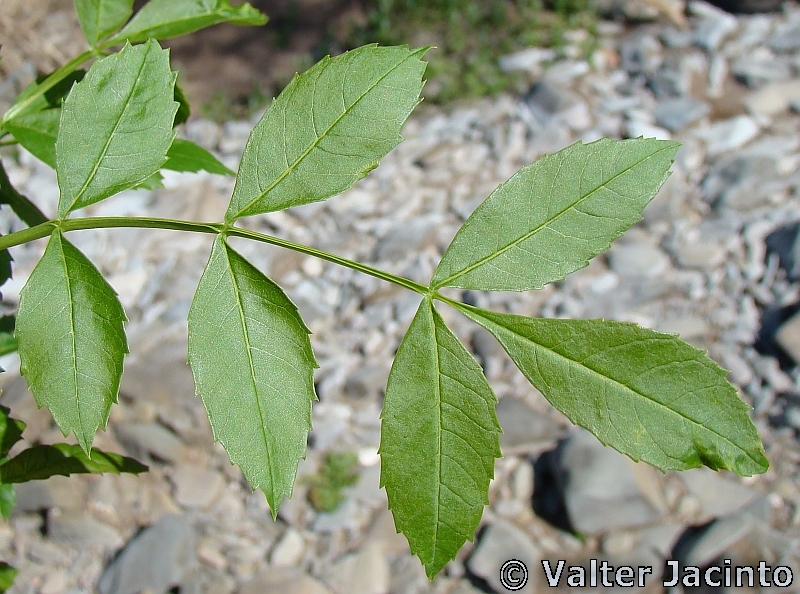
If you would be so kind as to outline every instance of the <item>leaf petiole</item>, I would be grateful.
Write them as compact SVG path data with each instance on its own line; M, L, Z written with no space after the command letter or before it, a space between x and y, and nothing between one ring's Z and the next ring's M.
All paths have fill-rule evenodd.
M2 250L49 236L56 228L63 232L104 228L148 228L174 230L240 237L279 246L322 259L404 287L423 295L431 293L428 287L413 281L355 261L307 246L269 235L234 227L221 223L209 223L160 218L138 217L88 217L72 219L52 220L0 237L0 250Z

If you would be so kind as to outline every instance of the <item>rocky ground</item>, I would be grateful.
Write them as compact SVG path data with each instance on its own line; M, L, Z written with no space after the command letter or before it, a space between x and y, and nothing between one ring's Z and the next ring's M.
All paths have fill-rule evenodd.
M96 446L134 456L150 464L151 472L140 476L61 477L19 485L17 507L9 522L0 526L0 557L21 569L13 592L50 594L164 592L228 594L434 593L506 592L499 580L500 565L510 557L526 561L531 577L522 593L547 590L541 559L587 565L590 559L655 568L642 592L663 592L660 577L666 559L697 566L765 563L793 567L795 585L768 591L798 591L800 582L800 301L800 7L790 3L777 15L732 16L699 1L689 3L688 29L671 24L601 24L601 45L588 62L577 58L580 34L570 39L577 51L557 60L551 50L531 49L504 58L503 68L527 70L536 82L529 94L440 109L420 108L403 129L406 140L352 190L329 201L253 218L247 225L425 282L460 224L497 184L534 159L580 140L652 136L683 141L672 175L639 224L587 267L536 293L457 293L476 305L531 316L609 318L680 334L722 364L752 410L772 466L766 474L747 479L701 469L664 475L643 464L634 464L569 423L522 377L492 337L445 307L441 313L483 366L498 397L504 458L498 461L480 533L432 584L395 530L378 479L379 410L391 359L418 304L417 295L355 272L271 246L236 242L235 247L286 289L308 324L319 365L310 447L294 495L272 522L263 494L252 492L213 438L186 364L186 314L210 247L210 238L167 231L117 230L75 233L70 238L97 264L120 295L127 312L131 354L126 361L121 398ZM86 210L91 214L167 216L198 220L221 220L234 183L230 179L194 174L168 175L166 190L128 192ZM328 451L357 453L359 478L335 513L317 512L307 501L308 482ZM2 360L3 403L27 423L27 443L63 440L46 410L37 411L12 355ZM211 149L235 169L253 122L212 123L195 118L181 133ZM17 162L4 159L15 184L54 214L58 190L53 172L22 151ZM16 276L2 291L10 309L44 247L41 242L13 249ZM6 216L3 233L18 226Z

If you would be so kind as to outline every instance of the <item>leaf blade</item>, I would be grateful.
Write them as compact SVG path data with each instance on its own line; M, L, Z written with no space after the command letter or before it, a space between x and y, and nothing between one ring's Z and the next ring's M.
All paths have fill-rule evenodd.
M472 214L457 233L434 273L431 283L433 289L449 286L478 290L498 290L521 291L541 288L588 264L588 260L606 250L612 241L641 218L640 212L654 196L668 176L668 170L680 145L676 142L651 139L616 140L602 139L589 144L576 143L523 168L494 191Z
M488 499L488 487L494 471L494 459L500 456L499 426L495 412L496 399L480 367L444 323L429 298L424 298L397 352L389 377L381 419L381 486L385 487L397 529L406 535L413 553L419 557L431 579L454 557L466 540L472 539Z
M174 100L175 74L170 70L167 50L162 50L156 42L151 40L144 44L136 46L127 45L119 52L96 62L81 82L76 83L64 103L56 149L56 168L60 192L59 215L63 216L76 209L95 203L123 190L136 186L156 172L166 160L166 153L174 138L172 125L178 105ZM96 105L103 105L104 109L98 110Z
M594 320L539 319L499 313L458 304L459 311L492 333L526 377L548 400L574 423L586 428L606 444L636 460L643 460L662 470L683 470L705 465L715 469L729 469L742 476L764 472L768 466L758 433L748 414L749 409L725 378L727 373L701 351L682 341L675 335L664 334L629 323Z
M47 405L65 437L72 431L85 451L89 453L96 430L106 426L111 404L117 401L123 359L128 350L123 324L127 320L115 292L89 260L56 230L51 236L44 254L20 294L20 302L15 331L20 359L20 371L25 377L39 407Z
M296 308L282 290L218 237L214 243L211 256L198 286L189 314L189 359L198 393L202 396L216 439L223 444L232 461L239 465L251 486L263 489L275 517L284 496L290 497L299 460L305 456L307 434L311 426L311 403L314 399L313 369L317 367L308 334Z
M22 115L6 123L5 127L23 147L40 160L54 169L56 165L55 145L57 140L61 110L56 108Z
M238 25L264 25L267 21L267 17L246 2L237 6L231 6L229 0L150 0L119 33L103 44L105 47L126 42L135 43L143 41L148 38L163 39L184 35L215 24L226 22Z
M113 33L123 26L133 13L133 0L75 0L75 7L79 22L88 43L91 47L95 47L98 41Z
M79 445L56 444L52 445L35 445L21 452L0 466L0 481L5 484L25 482L32 480L43 480L55 475L68 476L75 474L127 473L136 474L148 471L148 467L131 458L117 454L104 452L93 447L90 457Z
M323 200L345 190L367 174L402 138L399 134L402 124L419 101L425 63L420 59L428 47L412 51L403 46L381 47L371 44L332 58L325 58L303 74L297 75L272 104L251 133L243 154L231 202L226 215L227 223L242 217Z
M198 172L203 170L213 174L235 176L236 173L223 164L211 153L202 147L190 141L176 138L167 153L168 160L161 168L181 172Z

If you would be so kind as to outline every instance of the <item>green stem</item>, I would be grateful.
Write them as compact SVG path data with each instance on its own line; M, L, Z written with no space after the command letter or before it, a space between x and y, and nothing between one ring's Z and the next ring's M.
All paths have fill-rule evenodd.
M53 72L43 81L39 84L26 96L18 98L18 102L11 106L2 119L2 125L13 119L26 110L34 101L68 76L84 63L95 55L94 50L86 50Z
M62 232L104 228L149 228L175 230L241 237L286 248L353 269L369 275L407 288L423 295L429 295L429 287L358 262L307 246L272 236L219 223L205 223L170 219L139 217L88 217L73 219L53 220L0 237L0 250L5 249L49 236L55 230L59 228Z

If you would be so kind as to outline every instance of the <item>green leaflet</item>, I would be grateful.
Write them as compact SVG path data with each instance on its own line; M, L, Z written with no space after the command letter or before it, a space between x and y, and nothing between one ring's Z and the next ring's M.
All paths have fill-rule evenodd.
M275 518L284 496L290 497L299 459L305 457L307 434L311 427L311 403L315 398L312 372L317 366L311 347L308 328L303 323L295 306L282 290L218 237L215 241L209 261L199 283L188 317L189 341L189 359L198 393L202 396L215 437L226 449L232 461L240 466L251 487L263 489Z
M225 220L231 222L241 217L272 211L323 200L346 190L378 165L380 159L403 139L399 134L403 123L419 101L425 63L419 60L428 48L411 51L405 46L381 47L371 44L332 58L326 57L306 72L296 76L273 103L253 130L244 150L232 198Z
M58 133L61 109L53 108L41 111L22 115L5 124L5 127L23 147L36 157L51 167L55 168L56 164L55 146Z
M220 23L227 22L237 25L264 25L267 21L267 17L247 3L233 7L228 0L150 0L119 33L107 41L104 46L119 44L124 42L137 43L148 38L165 39L186 34Z
M526 377L548 400L574 423L588 429L604 443L636 460L643 460L662 470L682 470L706 465L713 469L728 469L744 476L765 472L768 466L757 431L748 414L748 407L726 380L726 372L703 353L675 336L642 328L634 324L599 320L536 319L488 311L457 303L459 310L492 333Z
M79 22L88 43L92 47L96 46L98 41L117 31L131 17L133 10L133 0L75 0L75 7Z
M196 172L203 170L213 174L235 176L236 174L222 163L212 154L202 147L190 141L176 138L173 142L167 154L168 159L162 168L182 172Z
M0 562L0 593L4 592L13 585L13 582L19 571L5 562Z
M17 338L21 370L39 406L47 406L65 436L72 431L85 451L89 453L94 435L98 428L105 428L112 402L116 402L124 356L128 351L123 325L127 319L115 293L92 263L56 230L51 236L44 254L21 292L15 334Z
M523 168L500 186L473 212L456 235L436 269L431 282L432 289L449 286L478 290L522 291L541 288L588 264L588 260L607 249L611 242L641 218L640 213L664 182L680 143L650 139L615 140L603 139L586 145L577 143Z
M137 474L148 471L148 467L131 458L116 454L103 452L95 448L91 449L91 458L77 445L55 444L53 445L36 445L23 451L0 466L0 480L5 484L25 482L32 480L43 480L55 475L68 476L72 474L128 473Z
M10 450L21 438L22 433L26 426L24 422L14 419L9 416L10 411L7 407L0 405L0 460L5 459Z
M121 191L136 186L157 171L166 160L166 154L174 138L172 125L178 105L173 99L176 74L169 69L168 51L161 49L157 42L150 40L145 44L134 46L127 45L119 52L95 62L83 80L75 85L64 103L56 149L56 167L60 191L59 213L62 217L74 210L95 203Z
M419 557L431 579L454 557L465 541L472 539L488 500L488 488L494 472L494 459L501 455L498 436L500 429L495 412L496 399L479 366L445 324L429 298L424 298L397 352L389 377L382 414L380 454L381 458L381 486L385 486L396 527L408 538L412 552Z
M9 205L19 218L29 226L34 226L48 221L48 218L39 210L37 206L24 196L17 192L11 183L3 166L0 160L0 204ZM9 278L10 276L10 267L9 269Z
M181 87L176 82L174 89L174 99L179 105L173 124L173 127L185 123L188 119L191 113L191 107Z
M16 494L13 484L0 484L0 515L3 519L8 520L13 509L16 504Z

